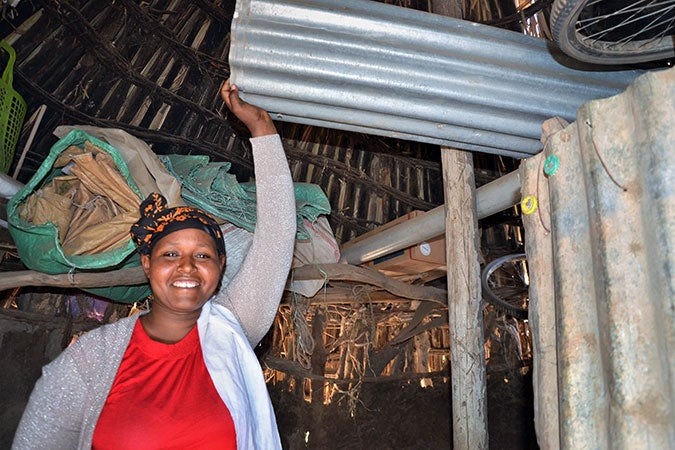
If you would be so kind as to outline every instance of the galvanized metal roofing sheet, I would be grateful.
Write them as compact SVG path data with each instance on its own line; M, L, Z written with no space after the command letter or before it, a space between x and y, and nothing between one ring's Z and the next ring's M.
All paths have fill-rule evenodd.
M544 40L493 27L371 1L357 0L238 0L232 25L230 60L232 81L242 90L242 97L272 112L274 119L445 145L468 150L524 157L540 151L541 123L553 115L573 120L577 108L589 100L611 96L623 90L640 72L602 70L571 60Z
M675 180L672 163L675 153L675 68L641 75L622 95L587 103L578 112L576 121L552 136L544 152L525 161L521 167L523 196L537 209L524 217L527 258L531 268L530 311L535 358L534 377L537 431L541 448L632 448L675 449L675 269Z

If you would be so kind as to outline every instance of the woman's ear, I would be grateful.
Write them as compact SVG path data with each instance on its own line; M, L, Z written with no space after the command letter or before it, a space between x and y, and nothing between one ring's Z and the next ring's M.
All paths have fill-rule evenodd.
M141 254L141 263L145 273L146 277L149 277L150 263L150 256L146 254Z

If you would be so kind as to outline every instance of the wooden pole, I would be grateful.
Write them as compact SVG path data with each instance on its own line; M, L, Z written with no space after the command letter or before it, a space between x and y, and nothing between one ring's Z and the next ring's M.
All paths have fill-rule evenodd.
M458 450L480 450L488 448L486 375L480 276L478 227L476 209L474 167L471 153L454 150L443 146L441 152L445 193L446 227L446 250L450 341L453 418L453 449ZM431 9L434 13L462 19L462 2L457 0L433 0Z
M446 221L446 240L448 304L450 340L453 419L453 449L458 450L479 450L488 449L487 408L483 322L478 251L478 227L476 215L474 171L471 153L442 148L441 153L445 193Z

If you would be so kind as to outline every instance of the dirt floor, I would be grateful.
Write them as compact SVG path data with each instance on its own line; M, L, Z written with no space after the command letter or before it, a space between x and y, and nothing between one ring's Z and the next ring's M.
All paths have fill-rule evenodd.
M283 447L290 450L301 449L398 449L452 449L452 420L450 384L440 379L435 379L433 387L422 388L419 383L381 382L364 384L359 398L360 402L351 417L347 400L327 405L313 405L304 401L301 393L289 391L287 385L278 384L269 386L277 416ZM538 449L534 434L531 372L513 371L515 372L489 373L487 382L488 392L488 423L490 448L502 450Z
M489 445L491 449L509 450L528 449L538 449L534 427L534 409L532 385L532 373L530 369L524 374L520 371L487 374Z
M368 383L363 386L357 407L352 418L347 399L327 405L313 405L303 401L300 393L287 391L281 384L269 386L276 413L284 449L422 449L447 448L451 438L451 405L448 384L437 382L438 388L421 388L419 384L383 383Z

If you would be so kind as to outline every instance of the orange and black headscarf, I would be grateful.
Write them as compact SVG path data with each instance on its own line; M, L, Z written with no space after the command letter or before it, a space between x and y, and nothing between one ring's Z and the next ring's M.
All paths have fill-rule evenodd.
M225 255L225 247L221 229L213 218L198 208L187 206L169 208L165 197L157 193L151 193L140 205L140 218L131 228L130 233L133 240L138 246L139 253L149 255L155 243L165 236L173 232L188 228L200 229L206 232L214 239L219 255Z

